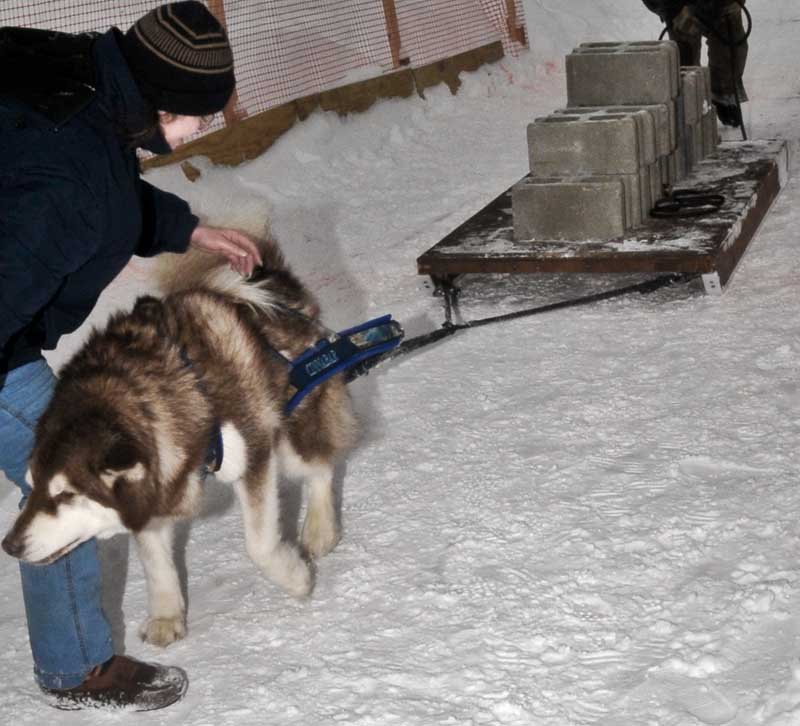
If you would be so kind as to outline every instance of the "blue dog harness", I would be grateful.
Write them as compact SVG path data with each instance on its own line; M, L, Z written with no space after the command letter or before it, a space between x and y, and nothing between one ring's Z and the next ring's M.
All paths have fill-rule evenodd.
M296 390L283 409L286 416L290 415L305 397L319 385L338 373L354 368L363 362L392 350L401 343L404 333L401 325L388 314L337 333L333 332L326 338L321 339L292 361L267 344L268 349L289 367L289 384ZM219 471L223 461L224 449L220 423L217 419L214 423L212 435L203 468L206 473ZM202 378L197 374L185 348L181 347L180 354L184 365L194 373L199 388L205 396L207 390ZM290 312L299 315L295 310Z
M355 367L364 361L387 352L398 346L403 338L404 332L400 324L387 314L359 325L331 335L327 338L323 338L292 361L280 356L290 367L289 384L297 390L286 404L284 411L288 416L314 388L338 373Z

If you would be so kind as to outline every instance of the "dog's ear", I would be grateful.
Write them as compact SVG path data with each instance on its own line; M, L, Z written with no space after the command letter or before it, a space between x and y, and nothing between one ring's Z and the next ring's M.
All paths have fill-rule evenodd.
M148 459L141 449L128 437L118 436L113 441L103 457L103 466L98 476L107 488L110 496L126 527L133 531L138 531L144 527L151 517L153 484L148 475Z
M121 469L105 468L100 473L100 478L108 488L113 490L118 483L118 479L123 479L127 482L135 484L143 482L148 474L144 462L138 461L134 465Z
M142 450L130 436L120 433L113 433L102 455L99 470L99 476L109 489L113 489L118 479L123 478L127 481L135 484L140 483L147 477L147 458Z
M113 434L111 440L103 453L100 469L104 471L110 470L115 471L125 470L135 466L141 458L140 452L134 441L129 437L123 434Z

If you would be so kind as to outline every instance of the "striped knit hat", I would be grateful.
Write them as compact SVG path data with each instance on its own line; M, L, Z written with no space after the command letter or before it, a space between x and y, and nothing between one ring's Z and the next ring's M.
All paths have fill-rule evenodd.
M183 115L200 116L218 112L223 109L235 88L232 52L224 29L203 3L192 0L161 5L138 20L122 38L122 52L142 93L157 109Z

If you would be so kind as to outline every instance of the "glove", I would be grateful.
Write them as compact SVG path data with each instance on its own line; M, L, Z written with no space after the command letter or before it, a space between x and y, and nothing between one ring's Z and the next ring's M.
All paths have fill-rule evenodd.
M689 6L685 5L673 19L671 25L672 29L677 33L684 35L696 35L701 33L702 29L702 25Z

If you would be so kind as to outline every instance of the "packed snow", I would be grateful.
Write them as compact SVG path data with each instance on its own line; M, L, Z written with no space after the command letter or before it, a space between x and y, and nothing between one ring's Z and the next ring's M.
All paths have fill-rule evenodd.
M682 286L462 332L412 356L391 361L350 386L363 429L362 439L339 473L344 539L318 566L317 588L307 601L294 601L260 575L245 553L237 503L230 489L209 479L205 512L181 536L177 552L188 591L188 638L164 651L141 643L136 633L146 607L144 578L134 549L123 536L104 544L106 605L119 647L131 655L180 665L189 672L191 687L181 704L143 717L151 724L205 726L394 726L694 726L790 726L800 723L800 496L797 441L800 434L800 210L800 183L790 178L722 297ZM525 0L531 51L466 75L456 97L442 85L417 98L381 102L365 114L344 118L320 111L285 135L260 159L228 169L194 158L202 177L191 184L177 166L148 172L147 180L184 195L210 222L260 224L267 216L294 269L320 298L330 327L345 327L390 311L412 336L438 328L444 315L427 279L416 274L415 259L526 172L526 122L565 104L564 54L581 41L657 38L660 25L638 0ZM794 0L749 0L755 23L746 80L752 101L744 109L751 138L784 138L796 153L800 131L799 4ZM122 713L52 713L39 699L34 685L16 564L6 557L0 570L0 723L37 724L44 718L68 725L123 723L137 717ZM462 312L472 319L612 288L632 278L540 275L466 278ZM107 291L90 322L47 357L56 368L77 349L90 327L150 288L149 263L136 259ZM17 512L18 492L4 480L0 482L0 525L4 530ZM299 502L288 488L284 502L289 537Z

